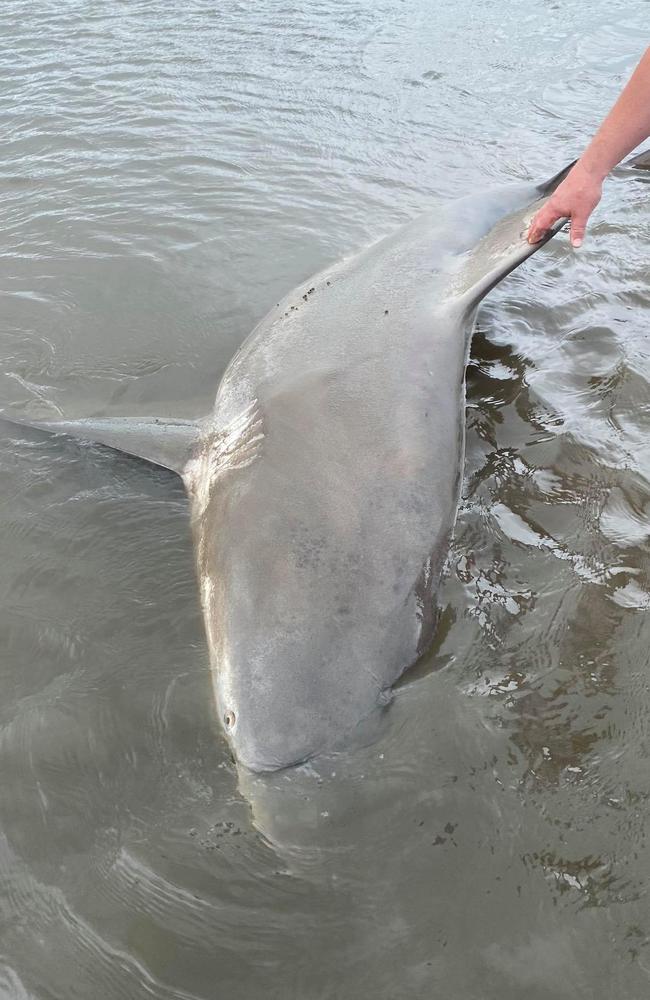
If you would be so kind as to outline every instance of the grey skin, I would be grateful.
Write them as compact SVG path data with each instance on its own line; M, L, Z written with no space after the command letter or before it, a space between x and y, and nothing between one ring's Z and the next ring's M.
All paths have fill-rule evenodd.
M325 270L293 291L260 322L230 363L219 386L213 413L204 421L143 420L31 421L32 426L102 442L180 472L190 497L200 590L208 639L217 712L238 763L256 772L285 768L350 741L360 725L385 704L392 684L430 645L435 629L435 597L457 510L464 449L464 379L474 317L481 299L497 282L540 247L525 242L528 221L566 173L544 184L518 183L467 197L425 214L361 252Z

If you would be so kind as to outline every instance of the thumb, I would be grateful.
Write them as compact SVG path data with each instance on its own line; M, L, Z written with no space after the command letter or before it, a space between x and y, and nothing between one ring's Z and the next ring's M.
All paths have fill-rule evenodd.
M572 215L570 229L570 242L574 248L579 248L583 242L586 230L587 216L580 214L573 216Z

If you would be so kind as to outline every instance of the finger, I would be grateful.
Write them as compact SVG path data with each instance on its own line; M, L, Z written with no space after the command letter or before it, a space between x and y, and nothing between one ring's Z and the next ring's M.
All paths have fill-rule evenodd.
M534 217L531 223L528 234L528 243L538 243L554 222L558 220L561 216L547 203Z
M583 242L586 230L587 216L583 215L577 215L572 217L570 231L570 242L574 248L579 248Z

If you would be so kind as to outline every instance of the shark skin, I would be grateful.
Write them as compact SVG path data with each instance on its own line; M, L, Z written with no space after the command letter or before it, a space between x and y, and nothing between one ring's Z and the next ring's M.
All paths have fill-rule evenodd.
M253 772L279 770L345 745L388 704L392 685L430 646L436 629L435 599L456 516L464 457L465 372L476 311L487 292L563 227L563 219L534 247L524 237L531 218L571 168L567 168L544 184L518 183L470 195L422 215L371 246L319 273L292 291L254 329L223 373L212 414L197 422L152 418L14 422L105 444L177 471L189 495L200 594L208 641L217 714L237 762Z

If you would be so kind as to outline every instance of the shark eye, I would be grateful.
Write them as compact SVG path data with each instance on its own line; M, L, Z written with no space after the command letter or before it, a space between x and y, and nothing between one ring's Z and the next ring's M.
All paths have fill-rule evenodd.
M226 712L224 718L224 722L227 728L232 728L234 725L236 720L235 713L231 710Z

